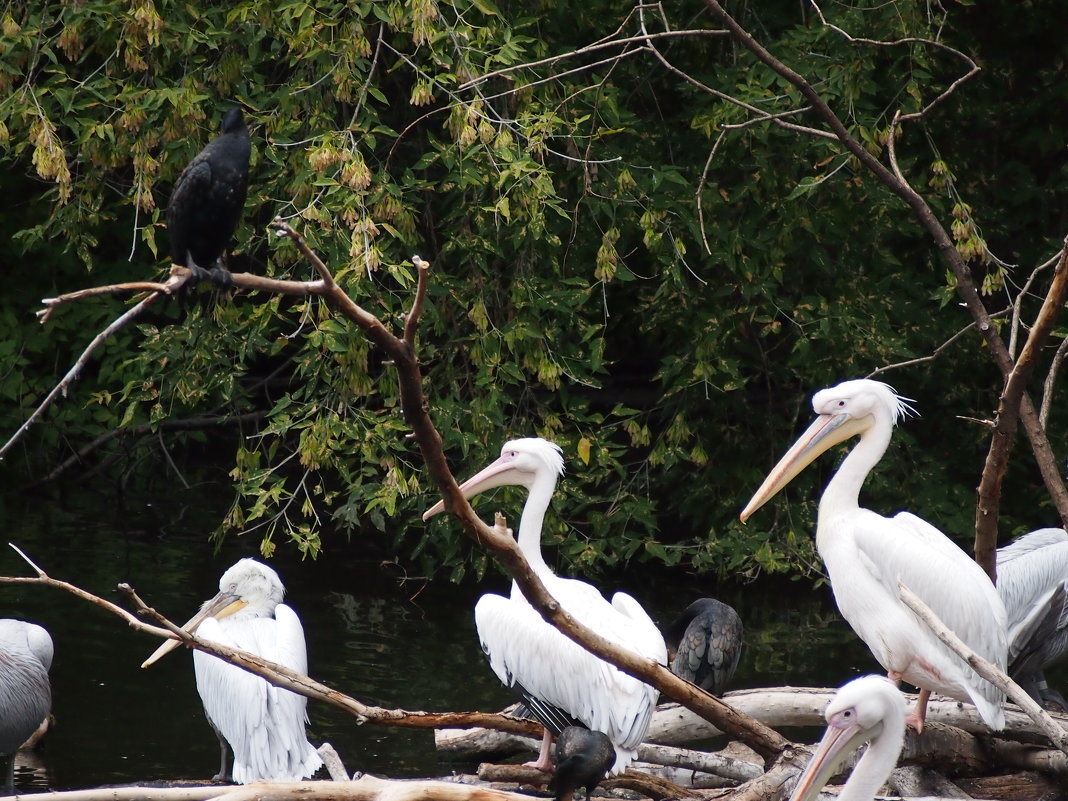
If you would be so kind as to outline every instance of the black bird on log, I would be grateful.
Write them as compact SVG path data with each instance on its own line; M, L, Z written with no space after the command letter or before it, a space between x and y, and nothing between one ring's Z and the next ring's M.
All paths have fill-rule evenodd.
M190 269L196 280L209 279L222 286L231 286L232 279L222 260L241 217L247 195L249 158L251 149L248 130L241 110L236 107L228 109L223 118L220 135L206 145L185 169L175 184L167 210L167 219L172 263Z
M549 787L555 794L556 801L571 801L575 788L584 787L588 798L615 762L616 752L611 740L603 733L580 726L569 726L560 732L556 745L556 768Z
M692 682L713 695L720 696L736 670L742 646L743 626L740 618L733 608L713 598L702 598L690 604L684 612L665 629L664 634L671 660L671 670L678 676Z

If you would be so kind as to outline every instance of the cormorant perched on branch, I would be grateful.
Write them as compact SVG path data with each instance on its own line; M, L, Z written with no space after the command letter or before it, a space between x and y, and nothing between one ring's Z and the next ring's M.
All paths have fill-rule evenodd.
M241 217L247 193L250 146L249 134L241 110L235 107L225 112L219 136L207 144L185 169L175 184L167 210L167 217L172 263L191 269L198 280L208 278L223 286L232 284L230 274L221 261Z

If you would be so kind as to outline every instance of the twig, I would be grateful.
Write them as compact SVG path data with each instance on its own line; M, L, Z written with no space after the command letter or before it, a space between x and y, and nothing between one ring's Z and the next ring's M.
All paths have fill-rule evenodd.
M406 318L403 338L408 347L414 349L416 333L428 285L428 274L431 266L430 262L425 261L415 254L411 260L417 271L417 286L416 295L409 313Z
M928 355L886 365L877 368L868 373L866 377L871 378L891 370L904 368L932 361L940 356L954 343L964 335L975 328L976 324L972 322L956 332L932 351ZM1009 310L1005 309L990 315L993 320L1007 315Z
M1058 346L1043 384L1043 391L1039 415L1039 425L1046 431L1048 418L1052 403L1056 378L1060 368L1068 352L1068 337L1064 337Z
M457 91L466 90L491 79L522 70L527 70L549 65L562 60L575 58L605 49L631 44L647 42L652 39L670 39L691 37L726 36L729 32L718 30L691 30L667 31L655 33L645 33L635 36L619 38L607 38L571 51L530 62L514 65L483 74L458 86Z
M931 101L918 111L903 115L900 121L907 121L920 119L927 115L932 109L951 95L960 85L980 72L980 68L973 59L961 51L936 40L914 37L907 37L891 41L882 41L853 36L827 21L820 7L815 0L809 0L824 26L838 33L852 43L865 44L878 47L891 48L911 44L918 44L947 52L963 61L969 68L964 74L959 76L945 89Z
M963 659L984 679L1001 690L1029 716L1042 731L1046 733L1057 748L1068 754L1068 733L1063 729L1017 684L996 666L970 649L959 637L946 626L924 602L903 583L899 581L898 588L901 599L931 630L937 637Z
M229 426L260 420L266 416L266 411L255 411L235 415L201 416L176 420L172 419L138 425L127 428L116 428L99 435L76 452L62 461L45 476L29 486L34 486L55 480L75 465L83 462L87 456L111 440L124 437L144 437L155 431L176 431L199 430Z
M178 289L187 282L192 274L184 268L174 268L177 272L172 272L171 278L158 291L154 291L141 301L114 320L92 340L67 373L16 431L0 449L0 460L44 413L61 393L65 395L69 387L78 377L94 351L116 332L120 330L157 299ZM86 297L102 293L94 293L89 290L82 291L42 301L47 308L39 313L42 323L48 320L51 312L60 304L76 297Z

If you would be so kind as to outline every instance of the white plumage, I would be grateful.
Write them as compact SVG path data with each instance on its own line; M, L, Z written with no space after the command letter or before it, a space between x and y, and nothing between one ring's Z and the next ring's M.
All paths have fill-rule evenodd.
M260 780L297 781L312 775L323 764L320 756L307 739L305 729L308 721L305 697L273 685L264 679L206 653L195 650L193 657L197 686L208 720L219 736L222 753L222 768L217 778L226 778L227 744L234 753L232 780L242 784ZM222 575L219 591L185 627L205 639L253 653L306 675L307 657L303 628L294 610L281 602L285 591L276 571L252 559L242 559ZM177 641L169 640L143 664L144 668L177 645Z
M861 436L824 491L819 505L816 546L824 562L840 612L894 681L902 679L922 689L910 723L922 730L927 699L932 691L974 704L989 727L999 731L1004 725L1002 693L980 677L900 601L898 580L918 595L956 635L978 654L1005 670L1007 649L1005 609L988 577L967 554L926 521L905 511L889 518L859 507L859 491L867 475L886 451L895 422L910 409L888 386L880 382L860 378L816 393L812 403L818 417L783 457L740 515L743 522L821 453L855 435Z
M537 701L556 707L585 725L608 736L617 750L613 773L625 770L646 734L658 694L655 689L589 653L540 617L513 581L509 598L489 593L479 600L475 609L476 628L492 669L504 684L521 690ZM558 445L539 438L524 438L505 443L500 458L460 486L466 498L494 487L519 484L529 492L519 525L518 544L528 562L557 602L580 622L610 640L660 664L666 664L666 645L654 622L635 599L624 593L616 593L609 604L597 589L582 581L559 577L551 571L543 559L540 546L541 529L563 462ZM548 770L548 736L536 765ZM443 510L441 501L424 514L424 519ZM543 723L556 729L561 727L540 717Z
M868 742L867 749L856 765L848 781L837 797L839 801L871 801L895 766L904 742L906 711L903 695L888 679L880 676L862 676L842 686L824 711L828 726L809 763L798 780L790 801L809 801L818 797L819 791L835 773L838 767L854 750Z
M1006 608L1008 629L1008 661L1010 674L1038 703L1056 706L1068 712L1068 703L1057 690L1047 685L1043 669L1061 660L1068 651L1068 534L1062 528L1047 528L1034 531L999 549L997 560L997 590Z

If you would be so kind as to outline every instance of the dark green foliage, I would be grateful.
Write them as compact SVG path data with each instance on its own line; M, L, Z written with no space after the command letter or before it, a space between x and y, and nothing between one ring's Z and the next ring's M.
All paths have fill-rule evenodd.
M265 226L277 214L295 223L357 302L395 327L412 300L415 252L435 265L419 343L430 407L460 476L485 463L508 437L542 434L562 444L569 468L545 536L548 554L569 570L584 571L647 560L744 576L811 566L814 505L832 458L744 528L736 514L809 414L808 397L818 388L930 352L968 323L929 241L905 208L838 143L748 121L750 114L672 73L648 53L570 73L615 51L509 72L471 88L471 78L580 47L636 22L615 4L494 5L490 0L196 4L84 0L8 5L0 39L0 189L21 201L3 216L11 238L0 253L25 276L0 302L9 337L0 351L4 430L13 430L94 333L122 308L117 300L84 300L60 309L44 331L29 316L39 297L85 285L161 275L167 239L161 210L181 169L214 133L226 106L242 106L254 139L249 198L229 268L303 280L312 272L291 244L269 236ZM456 575L488 564L447 522L421 526L419 515L434 499L399 411L395 375L359 332L342 324L321 302L248 296L233 300L205 293L185 308L167 307L110 342L74 391L27 440L16 470L24 482L104 430L211 414L268 411L257 431L164 434L172 452L205 441L231 465L236 498L218 533L252 531L267 552L286 540L312 556L349 537L393 537L398 559ZM946 21L925 3L836 5L832 22L857 36L886 40L938 36L990 67L898 140L901 166L958 239L996 307L1062 237L1065 157L1056 110L1065 88L1054 46L1044 59L1029 37L1044 30L1042 6L951 7ZM915 400L924 418L906 422L866 497L885 513L908 507L968 542L986 432L956 416L984 417L994 407L1000 383L976 337L964 337L939 361L882 376ZM964 71L960 58L920 43L878 47L851 43L794 4L729 7L768 48L809 79L866 147L882 158L891 115L921 109ZM804 105L799 92L724 37L693 36L656 42L671 64L697 81L775 114ZM1050 524L1021 447L1008 491L1006 530ZM712 29L700 3L673 10L672 28ZM481 505L517 517L521 495L511 494ZM1024 266L1010 273L987 257L987 242L999 257ZM1013 15L991 38L987 13ZM1022 50L1036 61L1025 78L1014 65ZM809 112L790 120L821 128ZM649 30L665 27L646 9Z

